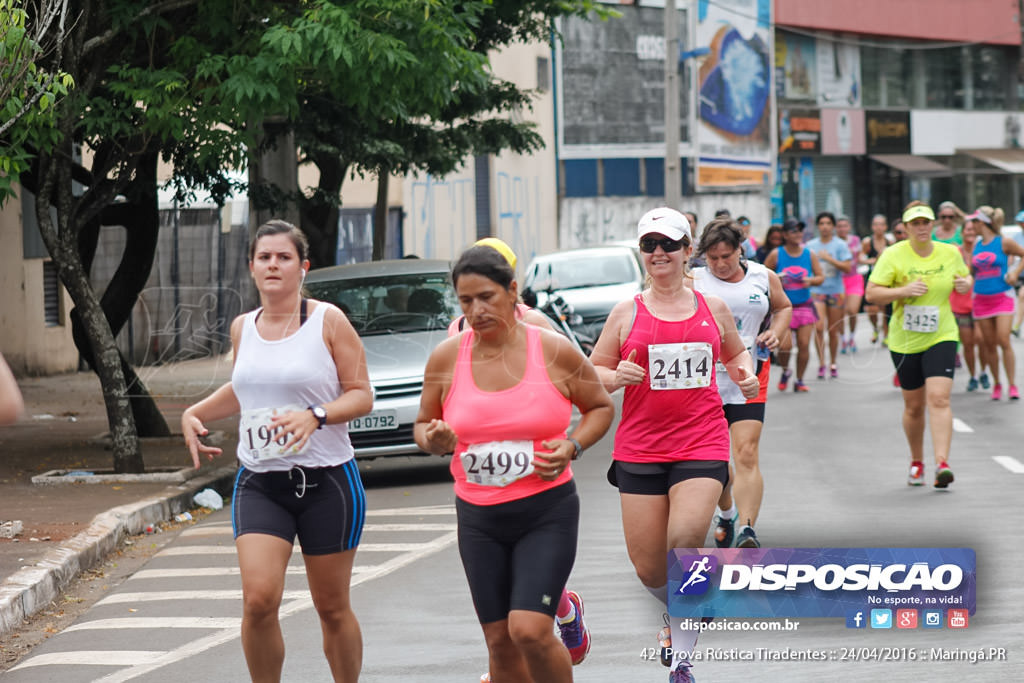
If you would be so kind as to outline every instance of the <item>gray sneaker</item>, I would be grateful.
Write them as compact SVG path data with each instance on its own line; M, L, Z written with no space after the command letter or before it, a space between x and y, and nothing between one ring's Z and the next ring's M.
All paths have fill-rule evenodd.
M725 519L718 515L716 515L713 520L714 524L714 536L716 547L721 548L730 548L734 538L734 518Z
M761 548L760 544L752 527L748 525L744 525L740 529L736 537L735 547L740 548Z

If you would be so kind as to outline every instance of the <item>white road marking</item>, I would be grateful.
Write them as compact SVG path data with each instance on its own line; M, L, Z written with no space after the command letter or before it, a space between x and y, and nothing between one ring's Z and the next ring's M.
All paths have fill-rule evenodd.
M953 417L953 428L955 432L966 433L972 433L975 431L960 418Z
M368 531L450 531L456 528L456 523L427 523L423 524L407 523L397 523L393 524L365 524L363 530ZM228 535L234 535L231 527L200 526L185 530L179 536L184 537L206 537Z
M154 618L142 617L128 618L116 618L102 619L76 624L64 630L65 632L85 630L170 628L217 629L240 628L241 618L185 617L160 617Z
M212 525L204 525L187 529L181 532L180 537L204 537L226 535L230 536L234 534L230 525L226 526Z
M430 506L406 508L377 509L367 511L367 517L376 516L407 516L430 515L455 515L455 511L453 507L449 505L441 506Z
M363 531L454 531L457 527L456 523L442 524L366 524Z
M224 546L182 546L166 548L157 553L155 557L219 555L237 555L236 547L226 545ZM404 552L415 551L423 547L426 543L361 543L358 547L358 553L371 552ZM293 548L293 554L301 554L301 547L297 545Z
M25 661L10 669L10 671L37 666L52 665L85 665L108 666L137 666L167 655L167 651L110 651L89 650L85 651L72 651L39 655Z
M236 566L224 567L174 568L144 570L140 570L126 580L176 579L178 578L240 576L240 568ZM300 564L286 567L286 575L306 575L306 568ZM353 569L353 574L360 574L373 571L377 565L355 565Z
M66 631L175 628L211 629L215 632L170 651L74 651L41 655L26 660L10 670L49 665L95 665L127 667L99 679L102 683L121 683L138 677L240 637L240 618L183 617L128 617L96 620L70 626ZM385 576L454 544L457 539L455 523L365 524L364 531L400 532L415 531L441 531L445 533L427 542L413 543L366 543L359 547L360 551L401 553L380 564L354 566L351 587ZM197 590L150 592L128 592L111 595L95 603L99 605L142 603L173 600L184 603L207 600L242 600L241 589L226 590ZM221 567L149 569L136 572L130 579L161 579L206 576L237 576L240 570L236 567ZM313 608L313 602L308 590L288 590L283 593L279 617L283 618ZM160 551L159 556L207 556L236 554L235 546L226 544L215 546L181 546ZM369 516L438 516L455 514L451 505L369 511ZM230 523L210 523L186 529L179 535L185 537L215 537L233 534ZM304 566L296 565L286 568L287 574L300 575L305 573ZM302 552L296 545L295 552Z
M147 662L136 664L98 679L93 683L121 683L156 670L164 666L186 659L239 637L239 628L231 628L191 642L177 649L159 654ZM355 587L364 582L384 576L437 552L455 543L457 538L457 533L453 531L437 538L418 551L396 557L375 567L370 571L354 576L351 585ZM282 619L293 614L309 609L314 605L307 592L306 596L280 608L279 615ZM185 592L192 599L198 599L198 592Z
M128 592L111 595L97 602L96 605L124 604L166 601L181 601L185 603L193 601L225 600L238 601L242 600L242 591L238 589L230 589L226 590L205 590ZM283 601L300 599L309 595L308 590L285 590L283 596Z
M1010 456L992 456L994 460L1012 473L1017 474L1024 474L1024 463L1022 463L1015 458Z

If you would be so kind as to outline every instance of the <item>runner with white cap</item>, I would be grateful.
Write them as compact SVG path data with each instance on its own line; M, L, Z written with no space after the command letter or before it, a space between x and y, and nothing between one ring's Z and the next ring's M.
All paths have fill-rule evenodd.
M693 250L690 224L680 212L664 207L647 212L638 223L639 245L650 284L640 295L614 306L591 357L605 387L611 391L624 388L622 414L616 435L609 481L619 489L627 551L642 583L662 604L667 604L667 552L670 547L703 547L715 505L728 479L729 432L716 382L716 363L720 360L745 397L754 398L760 387L751 359L736 328L732 313L721 299L696 292L683 282ZM678 622L672 637L676 653L692 651L698 631L678 629ZM677 658L669 681L683 683L693 680L688 659Z

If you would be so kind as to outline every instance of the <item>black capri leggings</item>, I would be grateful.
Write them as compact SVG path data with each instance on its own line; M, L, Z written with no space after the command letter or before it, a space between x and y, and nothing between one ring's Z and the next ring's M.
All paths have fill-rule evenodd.
M484 624L506 619L510 610L525 610L543 613L553 617L574 563L578 538L579 501L574 480L530 497L501 504L482 506L456 499L459 550L479 621Z

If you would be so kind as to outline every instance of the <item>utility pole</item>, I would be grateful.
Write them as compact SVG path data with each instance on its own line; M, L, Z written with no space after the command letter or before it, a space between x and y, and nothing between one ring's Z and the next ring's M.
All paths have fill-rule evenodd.
M665 202L668 207L679 210L681 202L681 175L679 149L680 142L679 81L679 68L680 56L678 26L678 17L675 0L665 0L664 21L665 49Z

